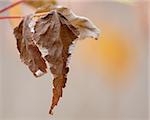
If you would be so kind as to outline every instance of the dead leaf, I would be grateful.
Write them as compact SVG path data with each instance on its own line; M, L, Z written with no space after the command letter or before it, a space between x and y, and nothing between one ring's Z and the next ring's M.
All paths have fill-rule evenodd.
M35 14L26 16L19 26L14 29L14 33L17 40L17 47L20 53L21 60L25 63L36 77L38 77L46 73L46 69L48 66L50 70L54 77L53 84L54 88L53 89L53 95L52 102L49 113L52 114L52 112L53 108L57 105L59 100L63 93L63 89L67 80L67 74L69 70L68 63L68 58L70 57L71 53L70 49L74 42L78 39L83 39L87 37L93 37L97 39L99 35L99 29L94 26L88 19L83 17L79 17L72 13L72 11L67 8L61 7L56 7L50 8L46 7L44 8L40 11L49 10L51 11L45 14L40 13L44 16L40 17ZM48 65L45 65L47 61Z
M17 40L18 51L19 50L21 58L24 63L29 66L30 69L36 77L41 76L37 73L39 72L46 73L46 67L45 60L49 63L51 72L54 76L54 77L53 86L54 84L53 92L53 96L51 108L49 113L52 114L52 110L57 104L59 100L59 99L62 95L62 88L66 86L65 85L67 79L66 74L68 73L69 69L67 66L68 57L72 54L69 53L69 48L70 46L76 38L78 38L79 33L77 29L73 26L70 23L65 17L56 11L51 11L49 14L37 20L35 26L35 31L31 31L31 24L33 17L29 16L28 16L20 23L19 27L15 28L14 32ZM41 54L42 52L41 48L46 49L48 54L42 57L43 54Z
M66 7L61 6L57 6L56 10L57 8L57 12L58 11L63 15L69 20L71 24L78 28L80 32L80 39L84 39L88 37L92 37L93 38L98 39L99 35L100 35L100 31L88 18L80 16L78 16L71 10Z
M100 31L88 18L80 16L77 16L73 11L66 7L56 5L48 6L49 5L41 7L41 9L37 10L36 13L43 13L47 12L51 10L57 10L59 12L68 19L71 24L77 28L78 28L78 29L80 33L80 38L78 39L84 39L90 37L97 39L98 39L99 35L100 35Z
M17 40L17 47L20 53L20 57L22 61L23 62L27 65L28 65L29 68L36 77L37 77L40 75L37 73L42 72L43 74L46 73L46 69L47 67L45 61L42 57L41 55L42 55L38 48L34 42L34 39L32 37L32 33L30 32L30 28L28 26L29 21L31 20L31 16L27 16L23 21L21 21L20 25L14 29L14 33Z
M59 99L62 95L62 88L66 86L65 85L67 79L66 74L68 73L69 69L67 66L67 60L70 55L69 50L70 45L74 43L72 42L77 38L78 38L79 33L77 29L73 26L70 23L64 16L56 11L52 11L47 15L43 17L38 20L35 27L35 31L34 38L37 38L36 41L39 46L48 50L48 54L44 56L46 60L47 60L51 67L50 68L51 71L54 76L53 86L54 84L53 93L53 97L50 113L51 115L53 107L58 104Z

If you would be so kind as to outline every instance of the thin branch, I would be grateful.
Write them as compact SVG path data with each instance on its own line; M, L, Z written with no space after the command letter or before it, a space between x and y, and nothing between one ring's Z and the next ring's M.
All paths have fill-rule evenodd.
M0 20L5 19L20 19L25 17L23 16L0 16Z
M24 16L0 16L0 20L5 19L20 19L26 17ZM34 15L34 17L38 17L48 14L50 12L42 12L44 13L39 13Z
M20 0L16 2L11 4L11 5L8 6L0 10L0 13L2 13L17 5L19 5L21 3L25 2L25 0Z
M18 5L27 1L28 0L20 0L16 2L15 2L8 6L0 10L0 14L16 6L17 5ZM0 16L0 20L5 19L20 19L25 17L23 16ZM35 17L39 17L44 15L48 13L49 12L42 12L44 13L39 13L35 15ZM35 0L35 1L36 1L37 0Z

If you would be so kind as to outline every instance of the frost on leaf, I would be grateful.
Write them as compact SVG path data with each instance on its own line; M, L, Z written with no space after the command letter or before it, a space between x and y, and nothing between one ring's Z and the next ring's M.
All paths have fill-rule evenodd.
M54 78L53 81L53 95L52 102L49 113L52 114L52 112L53 108L57 105L59 100L62 96L63 90L62 90L65 86L65 85L67 78L67 74L69 70L68 63L68 58L70 57L71 53L70 54L70 49L74 42L78 39L83 39L87 37L92 37L96 39L98 38L99 34L99 30L86 18L76 16L72 11L67 8L61 7L55 7L46 13L39 17L37 17L36 14L26 16L21 22L18 27L14 28L14 33L17 40L17 47L20 54L20 57L22 61L23 62L27 65L33 74L37 77L41 76L47 72L47 68L49 68Z

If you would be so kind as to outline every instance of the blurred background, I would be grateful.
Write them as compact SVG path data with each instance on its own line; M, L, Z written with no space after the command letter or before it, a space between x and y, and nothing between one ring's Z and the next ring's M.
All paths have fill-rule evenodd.
M148 92L149 88L148 75L148 49L149 43L148 38L150 33L148 25L150 9L150 2L142 0L141 1L131 0L113 0L109 1L93 0L56 0L59 4L64 5L70 8L78 15L87 17L93 21L101 30L101 34L99 40L89 39L78 41L74 50L70 63L70 71L68 75L68 79L63 96L60 100L59 104L55 109L53 117L48 115L49 106L51 102L52 92L52 77L48 74L39 78L35 78L26 66L20 60L18 51L16 47L16 41L13 34L13 29L21 19L5 20L0 19L0 120L148 120ZM31 14L34 10L30 7L20 3L19 5L10 10L0 14L0 16L22 15ZM11 1L7 0L0 0L0 10L16 1L14 0Z

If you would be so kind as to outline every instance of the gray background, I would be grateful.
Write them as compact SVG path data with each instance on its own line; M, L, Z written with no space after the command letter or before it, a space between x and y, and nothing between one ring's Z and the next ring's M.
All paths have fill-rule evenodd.
M13 30L7 20L0 20L0 91L0 120L48 120L52 119L57 120L124 120L148 120L148 89L147 66L148 53L147 50L148 40L146 32L143 29L143 24L140 20L138 11L136 11L136 7L137 3L133 5L124 4L112 2L94 2L72 2L60 3L67 5L80 15L90 18L95 24L101 28L102 36L99 41L89 40L89 39L78 42L72 56L70 63L70 71L68 75L68 80L63 96L55 110L53 118L48 115L48 111L52 94L52 81L50 75L48 74L40 78L35 78L25 65L20 61L18 52L16 48L16 41L13 35ZM118 87L114 88L105 83L103 72L99 56L97 57L99 53L96 48L100 46L100 40L103 39L103 30L104 24L113 25L120 29L121 32L128 37L132 38L127 41L132 44L136 51L132 58L130 65L131 66L130 73L127 72L120 80L125 81L129 81L125 87ZM10 3L11 2L0 2L0 8L1 8ZM27 13L26 7L23 7L25 12ZM110 80L111 78L105 78ZM93 47L92 45L97 47Z

